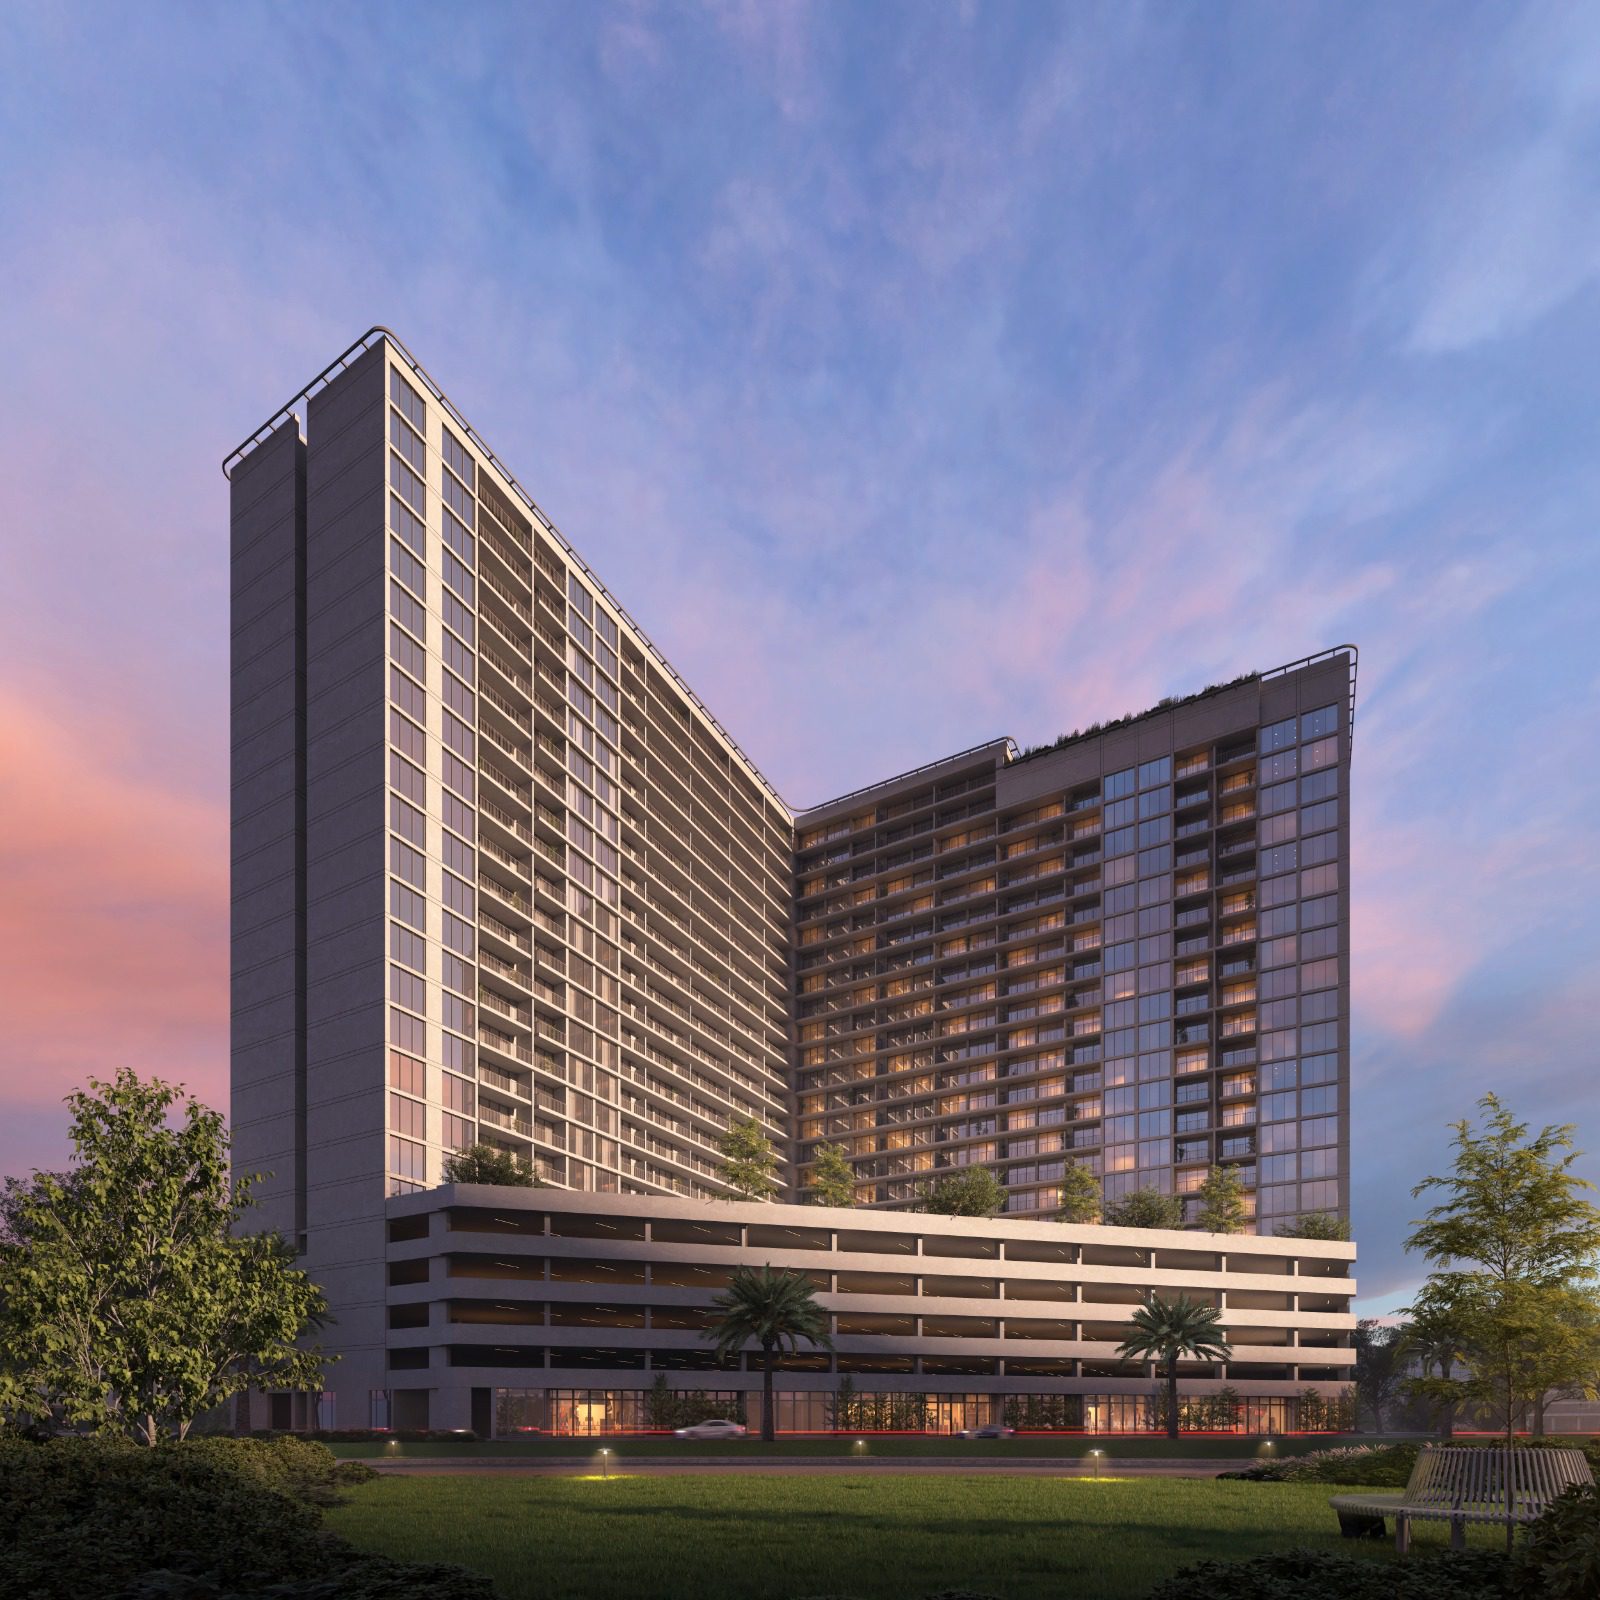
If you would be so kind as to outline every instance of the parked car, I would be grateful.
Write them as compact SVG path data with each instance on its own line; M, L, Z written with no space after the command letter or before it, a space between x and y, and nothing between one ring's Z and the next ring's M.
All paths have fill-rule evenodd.
M966 1439L1002 1439L1012 1437L1015 1430L1002 1424L988 1424L961 1430L956 1437Z
M674 1438L716 1440L745 1437L747 1430L745 1426L734 1421L725 1419L709 1419L674 1431Z

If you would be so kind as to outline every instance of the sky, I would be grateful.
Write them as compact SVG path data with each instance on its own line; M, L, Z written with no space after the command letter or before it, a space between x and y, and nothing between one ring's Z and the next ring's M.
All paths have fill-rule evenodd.
M1349 640L1361 649L1353 770L1353 1175L1364 1309L1402 1303L1422 1268L1402 1250L1416 1180L1447 1162L1449 1124L1494 1089L1529 1121L1576 1121L1581 1145L1600 1151L1600 864L1595 822L1600 770L1600 18L1583 5L1172 3L424 5L73 5L12 0L0 22L0 1016L0 1172L61 1163L68 1090L128 1064L227 1104L227 505L221 458L371 324L393 326L789 801L801 806L1005 733L1023 744Z

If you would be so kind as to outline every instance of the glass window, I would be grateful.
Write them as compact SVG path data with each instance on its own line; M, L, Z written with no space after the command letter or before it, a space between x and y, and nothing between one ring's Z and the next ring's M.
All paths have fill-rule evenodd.
M1301 718L1301 739L1307 741L1335 733L1338 726L1338 705L1330 705L1305 714Z
M447 547L441 553L444 579L456 592L469 607L474 604L474 579L464 563Z
M1336 989L1328 988L1305 996L1302 1001L1301 1021L1306 1023L1325 1022L1335 1017L1338 1012L1338 993Z
M1339 1109L1339 1089L1329 1083L1321 1088L1310 1090L1301 1090L1301 1117L1327 1117ZM1293 1101L1291 1097L1290 1115L1294 1114Z
M1315 896L1327 895L1338 888L1338 866L1336 862L1322 865L1300 871L1300 892L1303 899Z
M1295 871L1298 865L1298 847L1293 842L1261 850L1259 868L1262 877ZM1285 898L1293 898L1292 894Z
M455 437L448 427L441 427L441 452L446 463L469 488L475 487L475 463L469 452Z
M1293 965L1270 971L1263 971L1257 985L1259 995L1262 1000L1274 1000L1296 993L1296 974ZM1274 1027L1283 1025L1279 1023L1270 1023ZM1293 941L1284 941L1292 945Z
M1338 835L1334 832L1326 832L1307 839L1302 845L1300 861L1302 866L1308 867L1335 860L1338 852Z
M1265 755L1285 748L1296 743L1296 718L1291 718L1260 728L1259 745L1260 752Z
M390 441L420 477L426 480L426 451L422 438L405 422L398 416L390 413Z
M418 558L425 558L425 526L411 510L398 499L391 496L390 502L392 531L408 545Z
M426 408L423 399L396 369L390 368L390 396L394 404L412 425L420 429L425 429Z
M399 924L391 924L391 955L394 959L423 973L426 969L426 943L418 934Z
M1302 830L1304 834L1310 835L1338 826L1338 799L1331 799L1306 808L1302 815Z
M391 539L391 569L394 575L407 585L420 597L426 594L424 570L420 562L398 541Z
M1302 804L1308 804L1326 799L1336 794L1338 787L1338 769L1329 769L1306 776L1300 780L1300 798Z
M398 582L392 582L390 588L391 614L401 625L420 638L426 637L426 622L424 608L417 599Z
M1314 1085L1334 1082L1338 1074L1338 1058L1336 1054L1330 1053L1305 1058L1301 1064L1301 1080L1303 1085Z
M1263 759L1258 767L1258 782L1262 784L1274 783L1298 776L1298 752L1291 748L1287 750Z
M1141 819L1151 818L1171 809L1171 788L1159 788L1146 791L1138 796L1138 814Z
M1171 818L1168 814L1138 823L1138 844L1141 849L1166 842L1171 839Z
M391 1086L407 1093L421 1096L425 1095L425 1067L422 1061L392 1050L389 1055Z
M1165 756L1143 763L1138 768L1139 788L1144 789L1155 785L1169 783L1171 776L1172 763L1170 756Z
M1301 753L1303 770L1309 772L1333 765L1337 763L1339 753L1337 739L1327 737L1305 747Z
M475 566L475 540L463 522L446 505L443 509L443 527L445 543L469 568Z
M1112 804L1106 804L1103 813L1103 825L1107 828L1119 827L1135 820L1136 802L1130 797Z
M1260 794L1260 810L1263 815L1268 815L1293 808L1296 802L1296 789L1293 780L1264 788Z
M398 454L390 453L390 483L393 490L409 500L418 513L425 515L426 500L423 481Z
M1107 801L1115 800L1134 793L1135 787L1135 769L1129 768L1109 775L1104 779L1103 790L1103 798Z
M1302 904L1301 913L1302 922L1305 927L1311 928L1335 922L1338 916L1337 895L1330 895L1306 901Z
M1297 814L1291 810L1262 820L1258 827L1258 845L1266 847L1294 839L1297 833Z
M1265 879L1260 885L1260 905L1264 908L1276 907L1294 899L1296 891L1296 879L1293 872L1282 876Z

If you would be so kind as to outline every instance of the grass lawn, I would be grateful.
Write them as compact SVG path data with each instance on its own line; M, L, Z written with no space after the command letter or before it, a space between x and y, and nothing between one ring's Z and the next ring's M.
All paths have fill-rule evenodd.
M505 1600L784 1600L823 1595L873 1600L920 1600L943 1589L967 1587L1008 1600L1135 1600L1172 1568L1206 1557L1241 1557L1299 1544L1390 1558L1391 1546L1340 1541L1326 1485L1275 1485L1175 1479L1138 1479L1097 1483L1075 1478L869 1477L817 1478L750 1476L574 1478L441 1477L390 1478L363 1487L329 1516L329 1526L358 1544L400 1559L454 1561L491 1575ZM1444 1546L1444 1529L1423 1528L1417 1544Z
M786 1438L764 1445L759 1438L725 1441L680 1440L658 1437L565 1438L467 1443L436 1441L407 1443L347 1442L329 1445L336 1455L347 1458L439 1457L464 1459L476 1456L582 1457L606 1445L623 1461L630 1455L655 1456L855 1456L852 1437ZM1262 1452L1260 1439L1235 1435L1187 1436L1175 1442L1161 1437L1033 1434L1004 1440L962 1440L942 1435L868 1436L866 1448L869 1455L967 1458L1036 1457L1080 1458L1099 1448L1107 1460L1148 1458L1254 1458ZM1274 1436L1273 1451L1280 1456L1341 1446L1394 1442L1394 1436L1354 1435Z

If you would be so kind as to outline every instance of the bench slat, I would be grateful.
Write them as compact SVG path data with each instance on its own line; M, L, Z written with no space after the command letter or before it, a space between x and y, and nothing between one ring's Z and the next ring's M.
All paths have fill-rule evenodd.
M1404 1492L1332 1497L1329 1505L1342 1514L1393 1516L1396 1524L1396 1545L1402 1552L1409 1547L1408 1523L1412 1520L1448 1520L1452 1525L1452 1544L1460 1541L1466 1522L1518 1524L1534 1521L1560 1493L1571 1486L1593 1484L1594 1478L1582 1451L1561 1447L1517 1449L1444 1446L1423 1448Z

